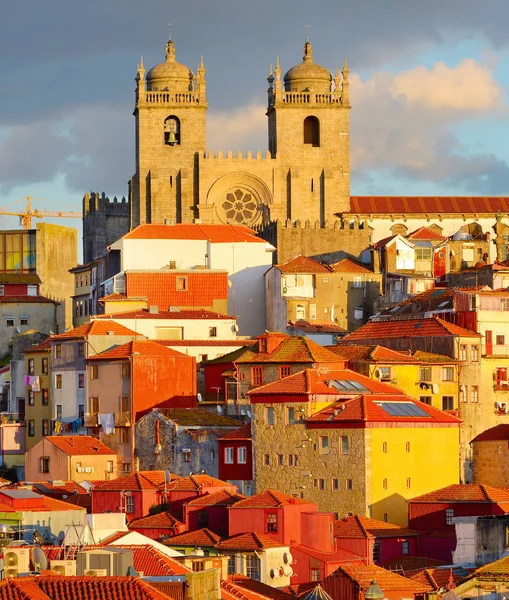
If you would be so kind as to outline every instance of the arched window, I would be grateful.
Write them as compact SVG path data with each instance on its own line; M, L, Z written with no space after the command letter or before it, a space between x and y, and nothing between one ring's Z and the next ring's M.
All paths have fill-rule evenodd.
M315 147L320 147L320 127L319 120L313 116L308 116L304 121L304 144L309 144Z
M165 119L164 126L164 136L165 144L173 146L174 145L180 145L181 136L180 135L180 120L175 116L170 116Z

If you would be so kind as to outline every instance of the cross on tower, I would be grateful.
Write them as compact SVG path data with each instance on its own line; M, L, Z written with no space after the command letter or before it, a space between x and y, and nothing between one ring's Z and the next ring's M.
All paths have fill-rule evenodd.
M172 29L171 29L173 24L174 23L170 22L166 25L168 25L169 31L169 39L172 40Z
M309 42L309 30L311 27L312 26L308 23L305 24L306 32L306 42Z

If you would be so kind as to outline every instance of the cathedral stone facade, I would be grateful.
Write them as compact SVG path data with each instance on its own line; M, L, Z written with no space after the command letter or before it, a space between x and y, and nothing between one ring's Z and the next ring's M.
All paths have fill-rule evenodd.
M167 44L165 61L146 72L142 63L138 67L135 111L136 127L136 172L130 182L130 228L146 223L195 223L242 224L259 229L274 221L308 222L314 228L331 227L336 214L348 211L350 207L349 132L349 85L347 64L333 78L328 70L314 62L311 43L305 41L303 61L282 76L279 60L268 76L268 154L214 154L206 151L206 113L207 107L205 69L202 60L195 75L189 68L177 62L172 39Z

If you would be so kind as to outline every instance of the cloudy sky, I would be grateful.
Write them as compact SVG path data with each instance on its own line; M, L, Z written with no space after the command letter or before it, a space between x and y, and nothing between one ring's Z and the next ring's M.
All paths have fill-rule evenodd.
M4 7L0 51L3 67L0 88L0 206L14 209L28 195L40 199L34 202L39 209L80 210L82 194L90 190L121 196L127 193L127 182L134 171L134 120L132 116L136 69L141 54L147 69L163 60L170 20L178 59L195 71L202 54L207 68L208 147L217 150L266 150L266 96L268 68L279 55L283 72L301 60L307 22L316 61L333 71L347 57L351 74L352 194L461 195L509 195L509 134L507 89L509 85L509 39L506 33L509 9L507 0L358 0L354 2L285 0L186 0L89 0L80 3L67 0L15 0ZM2 218L0 226L16 226L14 219ZM76 226L78 221L54 221Z

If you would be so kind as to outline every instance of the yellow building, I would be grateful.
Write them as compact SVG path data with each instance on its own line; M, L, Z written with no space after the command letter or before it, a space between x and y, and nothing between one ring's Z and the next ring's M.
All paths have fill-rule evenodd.
M350 370L338 370L322 368L306 370L250 391L254 461L254 476L257 491L272 486L284 492L303 496L318 504L319 509L336 513L340 517L356 513L400 525L407 525L407 499L459 482L459 429L461 421L455 416L418 401L389 385L366 377Z
M458 361L446 356L417 350L412 355L407 352L400 352L378 345L351 346L329 347L327 348L348 360L348 366L353 370L375 380L388 383L396 387L413 398L441 410L458 411L458 395L459 391L458 376Z
M29 450L44 437L52 434L51 424L52 412L52 386L51 363L51 343L49 339L24 351L25 377L32 377L30 385L25 386L26 449Z

